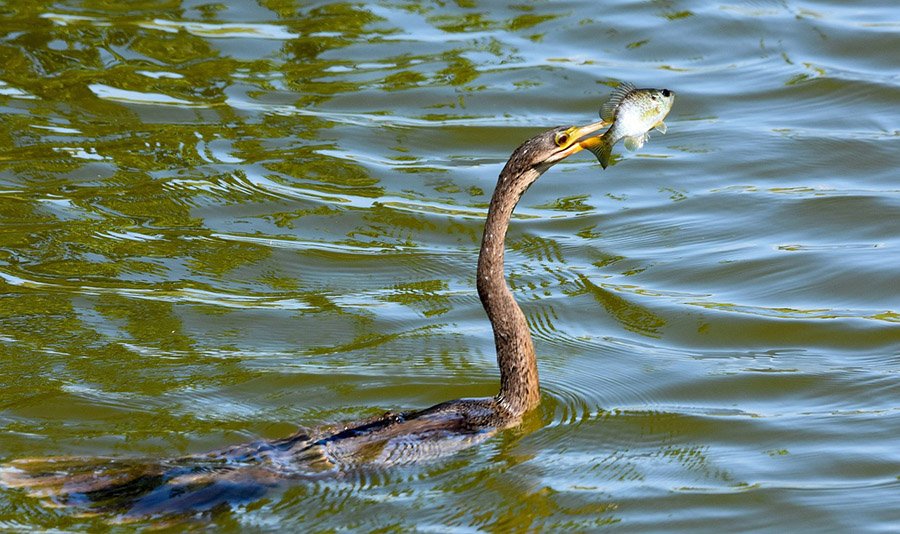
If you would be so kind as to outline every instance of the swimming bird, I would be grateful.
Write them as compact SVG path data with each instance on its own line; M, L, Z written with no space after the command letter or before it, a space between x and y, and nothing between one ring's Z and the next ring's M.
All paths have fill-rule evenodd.
M302 431L280 440L254 442L205 453L167 460L64 457L13 460L0 468L0 482L7 487L22 488L33 495L48 498L57 506L76 506L94 512L114 513L126 518L207 510L225 503L245 502L259 497L273 486L290 479L339 478L368 467L392 466L445 456L483 441L500 430L518 425L541 401L535 350L526 319L508 287L504 272L505 238L514 209L524 193L548 168L583 149L584 143L609 122L601 121L583 126L556 127L527 140L514 151L500 174L488 208L477 266L476 289L492 327L500 376L500 390L494 397L450 400L422 410L397 413L391 412L357 422Z

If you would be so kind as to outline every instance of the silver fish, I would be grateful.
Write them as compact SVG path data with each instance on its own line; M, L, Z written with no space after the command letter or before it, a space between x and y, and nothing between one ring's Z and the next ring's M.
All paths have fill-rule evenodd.
M609 165L612 147L620 140L624 139L624 145L629 150L636 150L642 146L649 137L649 130L654 128L662 133L666 132L665 119L673 105L675 93L669 89L637 88L627 82L619 85L601 109L601 119L613 124L602 136L589 138L581 142L581 146L595 154L604 170Z

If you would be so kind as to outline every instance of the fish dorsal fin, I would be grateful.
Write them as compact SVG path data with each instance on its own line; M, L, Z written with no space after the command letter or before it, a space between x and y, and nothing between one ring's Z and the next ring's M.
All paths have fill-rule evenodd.
M615 118L617 109L627 95L636 89L634 85L628 82L622 82L615 88L610 97L604 104L601 109L601 118L606 121L613 121Z

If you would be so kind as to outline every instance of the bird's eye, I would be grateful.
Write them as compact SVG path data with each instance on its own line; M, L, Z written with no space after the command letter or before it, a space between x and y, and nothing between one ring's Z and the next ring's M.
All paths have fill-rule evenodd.
M562 147L566 145L569 141L569 137L568 133L564 132L558 132L555 137L555 142L558 147Z

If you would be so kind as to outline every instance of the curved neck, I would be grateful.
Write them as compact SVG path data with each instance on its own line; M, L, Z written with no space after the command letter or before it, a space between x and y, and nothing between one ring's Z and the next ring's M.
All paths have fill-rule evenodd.
M540 171L531 168L515 175L507 166L500 176L489 207L478 261L477 276L478 293L492 326L500 372L500 391L497 396L497 401L512 417L517 417L538 406L540 399L539 382L534 348L525 317L515 300L507 285L504 272L504 257L505 239L512 213L522 195L540 175Z

